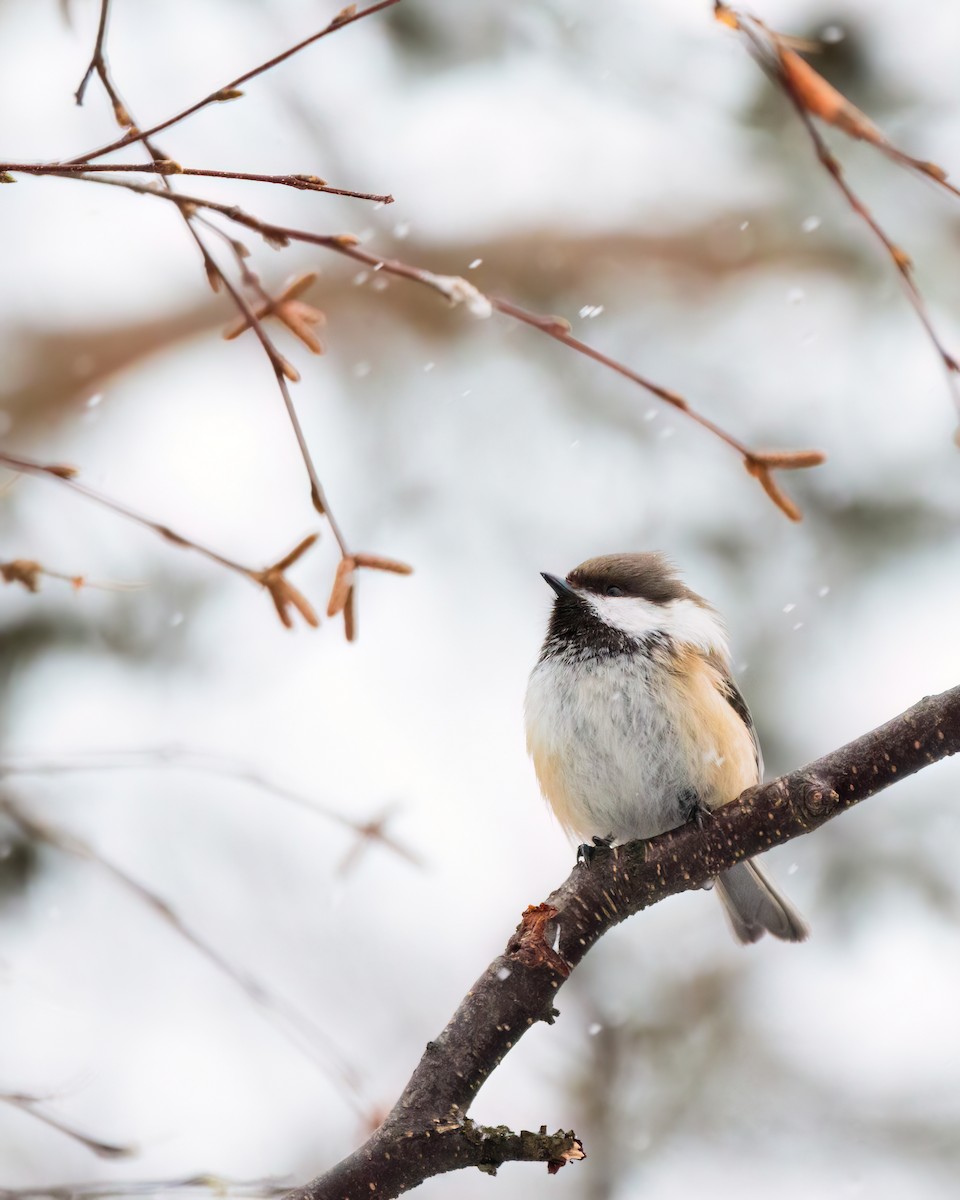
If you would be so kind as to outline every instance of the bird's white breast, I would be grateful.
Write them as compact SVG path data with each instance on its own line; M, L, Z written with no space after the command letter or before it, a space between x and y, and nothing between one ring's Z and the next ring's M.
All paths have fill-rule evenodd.
M757 781L756 753L751 732L718 689L719 676L700 654L691 651L670 667L643 652L595 658L563 653L542 658L531 675L526 698L527 741L541 787L563 827L581 838L612 835L618 840L653 836L679 824L690 814L685 810L695 796L710 808L726 802Z

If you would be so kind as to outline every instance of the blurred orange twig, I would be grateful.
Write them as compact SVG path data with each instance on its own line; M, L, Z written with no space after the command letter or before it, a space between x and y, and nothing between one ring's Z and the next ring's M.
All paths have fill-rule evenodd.
M936 164L915 158L895 147L871 120L802 58L793 47L794 39L773 30L757 17L737 11L719 0L715 0L714 11L719 22L745 36L754 57L768 76L790 100L813 145L818 160L827 172L856 216L861 219L880 243L897 272L910 302L945 370L948 386L955 408L960 416L960 361L946 349L931 320L924 297L916 281L911 258L887 233L847 180L840 163L830 150L814 122L818 118L853 138L870 143L897 164L922 175L956 196L960 196L960 189L949 182L946 172Z

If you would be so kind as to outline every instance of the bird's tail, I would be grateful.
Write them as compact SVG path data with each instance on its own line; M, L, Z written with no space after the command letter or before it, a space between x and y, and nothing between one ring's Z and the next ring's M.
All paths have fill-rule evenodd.
M736 865L719 876L716 881L717 891L735 936L742 943L754 943L767 931L777 938L787 941L798 942L805 940L808 935L808 927L789 901L782 896L752 861L746 861Z

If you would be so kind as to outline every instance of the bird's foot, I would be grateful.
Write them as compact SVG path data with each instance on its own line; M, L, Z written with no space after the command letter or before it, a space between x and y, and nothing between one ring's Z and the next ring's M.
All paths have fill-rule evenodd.
M698 794L690 792L685 794L681 797L680 806L683 823L694 821L702 832L713 822L715 815Z
M598 850L606 850L611 848L615 836L611 834L604 837L593 836L591 843L583 843L579 845L577 852L577 864L581 863L585 866L589 866Z

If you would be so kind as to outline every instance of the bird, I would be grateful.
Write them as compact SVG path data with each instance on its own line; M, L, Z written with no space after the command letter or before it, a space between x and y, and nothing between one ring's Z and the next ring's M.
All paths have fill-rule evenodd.
M764 776L761 750L751 714L733 678L727 633L717 610L685 584L671 561L659 552L607 554L584 561L564 578L541 572L555 595L543 646L529 679L524 705L527 743L542 793L567 834L607 845L655 836L697 817L706 822L711 811L733 800ZM754 943L767 932L789 943L804 941L809 931L802 917L752 860L745 860L723 872L713 881L735 937L742 943Z

